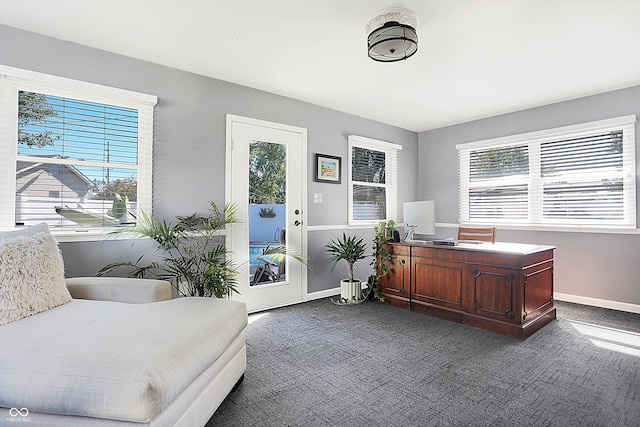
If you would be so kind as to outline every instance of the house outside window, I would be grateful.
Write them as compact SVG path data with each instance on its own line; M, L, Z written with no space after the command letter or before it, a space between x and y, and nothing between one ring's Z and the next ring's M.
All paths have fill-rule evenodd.
M348 225L372 225L384 220L397 219L397 163L398 153L403 146L353 135L348 138L349 155L348 160Z
M459 157L459 219L461 224L522 225L542 228L581 229L588 227L599 229L636 229L635 178L635 115L618 118L519 135L458 145Z
M46 221L52 230L101 229L134 224L138 211L151 212L151 172L153 129L153 109L157 97L1 66L0 67L0 99L1 123L0 136L0 198L3 202L0 208L0 228L9 229L17 225L33 225Z

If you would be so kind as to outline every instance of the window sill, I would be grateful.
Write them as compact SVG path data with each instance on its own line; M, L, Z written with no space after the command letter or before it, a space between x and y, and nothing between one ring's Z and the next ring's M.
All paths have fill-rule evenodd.
M634 228L606 227L582 226L561 226L557 225L553 226L549 225L523 225L503 224L469 223L465 223L464 226L475 226L479 227L486 226L496 227L499 229L519 231L561 232L572 233L584 233L607 234L622 234L635 235L640 234L640 229ZM451 228L457 228L462 224L436 223L436 227Z
M59 243L78 242L100 241L111 240L129 240L134 239L134 237L125 233L116 235L108 233L114 230L83 229L79 229L71 230L73 229L60 230L50 229L51 233Z
M150 240L150 238L145 236L142 237L128 233L126 231L116 234L110 234L114 231L119 231L122 229L116 228L112 229L69 229L61 230L49 229L56 239L58 243L83 242L101 241L112 240L112 241L117 240L121 241L125 240ZM219 230L214 233L220 236L225 236L226 234L225 230ZM197 234L195 231L193 235Z

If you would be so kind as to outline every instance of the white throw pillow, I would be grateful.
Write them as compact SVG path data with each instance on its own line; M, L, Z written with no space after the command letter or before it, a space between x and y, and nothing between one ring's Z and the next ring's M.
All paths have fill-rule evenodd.
M56 241L49 231L47 226L41 224L24 230L0 233L0 326L69 302L71 297L65 285L64 276L64 264Z
M12 231L0 232L0 242L18 237L25 236L32 236L38 233L43 233L41 232L49 233L48 223L41 223L30 227L22 227Z

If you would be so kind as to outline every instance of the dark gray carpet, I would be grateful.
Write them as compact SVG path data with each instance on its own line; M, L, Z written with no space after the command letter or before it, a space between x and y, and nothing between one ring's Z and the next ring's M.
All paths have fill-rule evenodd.
M337 306L324 299L262 313L247 328L246 337L248 353L246 377L241 386L224 401L206 426L585 426L640 426L640 315L567 303L557 302L558 319L524 341L506 337L437 318L373 302L352 306Z

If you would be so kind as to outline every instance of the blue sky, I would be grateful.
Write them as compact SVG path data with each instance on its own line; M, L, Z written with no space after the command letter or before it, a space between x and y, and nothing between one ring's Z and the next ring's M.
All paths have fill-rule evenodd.
M47 96L46 100L57 113L55 117L47 117L42 123L32 123L20 129L24 131L37 133L49 130L54 143L41 148L31 148L24 144L18 144L18 155L57 155L71 159L126 165L137 165L137 110L55 96ZM92 180L113 180L137 175L136 171L122 168L115 168L87 167L75 166Z

